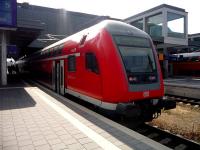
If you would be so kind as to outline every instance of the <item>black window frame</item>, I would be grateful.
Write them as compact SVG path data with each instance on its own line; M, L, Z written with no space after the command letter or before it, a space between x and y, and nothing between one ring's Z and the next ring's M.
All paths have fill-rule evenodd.
M67 68L68 72L75 72L76 70L76 56L74 55L70 55L69 57L68 55L67 61L68 59L67 63L68 61L67 65Z
M92 52L86 52L85 57L85 64L86 70L90 71L96 74L100 74L98 62L96 55Z

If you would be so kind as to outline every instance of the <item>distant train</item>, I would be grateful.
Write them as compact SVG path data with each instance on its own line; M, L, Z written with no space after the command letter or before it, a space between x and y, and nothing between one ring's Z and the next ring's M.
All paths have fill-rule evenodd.
M184 53L174 54L171 58L173 59L170 59L170 63L172 64L173 70L173 74L176 75L187 75L200 77L200 52L193 52L189 53Z
M171 55L175 58L176 58L176 61L194 61L192 62L197 61L195 62L200 61L200 52L192 52L190 53L181 53Z
M103 109L116 112L118 114L124 116L140 118L144 120L151 120L160 113L162 108L169 109L175 108L176 104L172 101L162 99L164 94L164 86L160 68L156 52L151 39L148 34L128 24L117 21L107 20L57 42L31 55L18 60L16 64L20 72L27 71L39 81L58 93L63 95L67 93L78 97Z

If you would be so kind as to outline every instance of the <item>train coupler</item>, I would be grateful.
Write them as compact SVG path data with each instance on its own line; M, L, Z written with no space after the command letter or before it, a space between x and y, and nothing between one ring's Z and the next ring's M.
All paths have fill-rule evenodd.
M118 103L116 109L117 114L127 117L139 117L141 114L141 109L136 106L135 104L131 103Z
M172 100L164 99L160 101L162 103L159 105L162 105L160 106L166 110L172 109L176 108L176 102Z

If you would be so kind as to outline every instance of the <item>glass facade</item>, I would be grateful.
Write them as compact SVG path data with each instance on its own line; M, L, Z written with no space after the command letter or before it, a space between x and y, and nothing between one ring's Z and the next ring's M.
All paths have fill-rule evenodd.
M142 30L143 30L143 19L142 19L135 21L130 24L132 25Z
M184 9L164 4L161 5L156 7L140 13L126 19L124 20L128 23L143 30L144 31L149 34L152 39L159 54L158 56L161 63L161 68L164 76L168 78L168 74L170 71L168 64L168 57L170 52L172 53L176 51L177 51L176 46L177 45L183 46L187 46L188 44L188 14ZM126 58L127 62L125 62L127 68L130 68L127 70L133 70L133 72L140 72L140 73L145 70L149 72L151 71L151 68L147 68L147 64L151 64L149 60L142 56L150 56L148 55L147 54L148 50L143 48L137 48L137 50L133 49L135 55L136 54L138 55L136 56L141 56L140 58L141 62L134 58L133 57L135 56L130 53L130 47L126 47L122 46L124 47L119 47L120 51L123 50L127 53L122 53L124 57L122 58ZM141 66L140 69L136 68L131 68L132 64L130 63L134 63L134 66ZM127 54L132 55L132 58L128 58L126 56ZM191 42L191 40L190 42L189 40L189 45ZM153 73L152 76L154 76Z
M157 14L153 16L148 17L146 21L147 23L147 30L146 30L148 34L149 34L154 37L160 37L164 35L162 35L163 21L163 17L162 13L158 13L160 14Z
M167 14L167 20L168 36L171 37L179 38L183 38L185 37L184 30L184 17L185 16L181 15L175 13L169 12Z
M178 38L185 38L186 32L185 30L186 26L185 21L185 17L186 16L182 15L168 11L167 12L165 17L163 13L164 12L158 12L157 14L149 16L144 18L145 20L145 25L142 24L144 23L143 18L139 19L130 23L132 25L142 30L144 30L152 37L165 37L163 36ZM168 26L163 26L164 24L164 19L166 16L166 25ZM145 26L145 29L142 28ZM164 34L166 35L163 35Z

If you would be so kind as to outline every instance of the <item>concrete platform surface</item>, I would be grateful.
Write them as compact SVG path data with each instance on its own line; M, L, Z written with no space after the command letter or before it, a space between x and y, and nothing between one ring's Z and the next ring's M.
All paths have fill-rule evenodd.
M36 87L32 87L6 87L0 88L0 150L58 150L62 149L79 150L98 150L102 149L115 150L122 149L126 150L130 149L139 150L151 150L155 149L160 150L167 150L168 148L156 142L114 122L86 108L68 100L68 99L48 90L44 91ZM46 93L52 93L50 95Z
M196 88L200 88L200 78L184 77L186 78L173 78L164 80L165 85L171 85L185 87Z
M184 77L186 78L176 78L168 79L164 80L165 90L165 94L167 94L179 96L191 98L200 99L200 78Z

